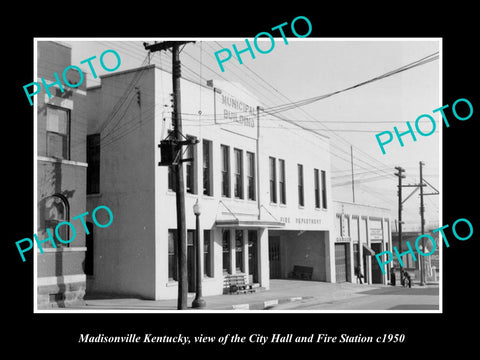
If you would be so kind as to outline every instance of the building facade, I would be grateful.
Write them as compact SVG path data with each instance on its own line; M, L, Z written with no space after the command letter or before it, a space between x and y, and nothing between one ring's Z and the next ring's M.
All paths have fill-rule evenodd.
M362 281L369 284L388 284L390 277L390 264L385 269L386 274L383 274L377 261L374 255L386 251L392 251L392 241L390 225L390 210L385 208L341 201L334 201L335 213L335 256L336 278L336 282L357 282L356 267L364 277Z
M194 237L196 228L193 206L198 200L201 207L199 236L202 250L203 295L223 294L224 278L234 274L244 274L246 281L268 289L270 278L288 278L295 266L311 267L313 280L335 282L335 240L332 235L334 215L331 197L329 139L306 131L290 123L271 116L258 106L259 100L239 84L213 81L202 85L181 78L181 103L184 137L198 140L198 145L185 147L184 158L194 159L184 163L187 238L188 292L195 291L195 266ZM87 152L88 161L87 208L90 214L98 205L108 206L113 212L114 221L109 228L92 230L87 256L93 259L92 273L88 277L88 292L136 296L148 299L176 299L178 291L176 252L176 200L174 174L168 166L158 166L161 156L158 145L171 131L171 74L153 65L102 76L101 86L89 88L84 112L88 121Z
M42 249L38 248L35 259L37 272L37 308L63 307L67 303L78 303L83 301L86 285L86 245L85 232L82 226L77 227L74 241L67 244L58 241L55 235L55 227L63 221L72 222L72 218L86 212L86 150L85 141L87 124L86 119L79 110L85 106L86 88L84 83L74 89L65 87L63 93L57 84L50 87L51 98L43 91L36 96L37 110L37 220L37 236L40 241L49 238L49 231L52 237L41 244ZM48 41L39 41L37 51L37 80L40 84L42 78L50 85L55 81L54 73L61 74L65 68L71 65L71 48L60 43ZM59 236L66 241L73 236L69 227L64 225L58 227ZM79 72L71 71L65 74L70 84L78 84L80 77Z

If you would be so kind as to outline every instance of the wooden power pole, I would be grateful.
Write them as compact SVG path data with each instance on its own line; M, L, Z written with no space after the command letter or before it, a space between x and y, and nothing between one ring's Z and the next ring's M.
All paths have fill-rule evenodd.
M399 245L400 253L402 253L402 223L403 225L402 218L402 179L406 177L402 173L406 171L401 167L395 167L395 168L398 172L394 174L394 175L398 177L398 229ZM400 263L400 279L402 286L403 284L403 265L402 267Z
M176 185L177 229L177 244L178 276L178 291L177 310L183 310L187 309L188 284L187 263L187 235L185 213L185 194L183 168L182 147L186 142L182 140L181 97L180 85L181 71L181 64L179 56L180 50L180 46L190 41L167 41L159 43L149 44L144 43L145 49L151 52L166 50L172 48L172 74L173 96L173 111L172 115L173 129L173 138L176 143L177 160L172 165L175 175Z

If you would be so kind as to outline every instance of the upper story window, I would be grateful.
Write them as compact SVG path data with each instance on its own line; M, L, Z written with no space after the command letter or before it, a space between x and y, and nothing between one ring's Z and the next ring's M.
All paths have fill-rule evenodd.
M322 189L321 187L322 195L322 206L325 210L327 207L327 199L326 180L326 173L323 169L321 172L321 183Z
M186 189L187 193L196 194L196 174L195 170L196 154L196 145L188 145L186 152L186 158L192 161L186 161ZM192 136L187 136L188 139L194 141L196 138Z
M212 142L204 139L203 142L203 194L205 195L212 196L213 194L212 168Z
M272 157L269 157L269 173L270 193L270 202L273 203L277 203L276 179L276 159Z
M234 194L235 198L243 199L244 198L243 193L243 151L239 149L234 149L235 162L234 171Z
M299 206L304 206L304 184L303 169L303 165L299 164L297 165L298 173L298 202Z
M315 208L320 208L320 184L319 171L318 169L314 169L314 181L315 199Z
M222 184L222 188L221 195L226 197L230 197L230 158L229 153L230 149L229 146L223 145L221 145L221 165L222 179L221 177Z
M285 167L285 160L281 159L279 159L279 198L280 204L286 204L286 186Z
M247 152L246 154L247 158L246 170L247 182L247 196L249 200L255 200L256 196L256 192L255 187L256 189L255 180L255 154L251 152Z
M69 160L70 158L70 110L49 106L47 106L46 126L47 146L46 145L47 156L55 158Z

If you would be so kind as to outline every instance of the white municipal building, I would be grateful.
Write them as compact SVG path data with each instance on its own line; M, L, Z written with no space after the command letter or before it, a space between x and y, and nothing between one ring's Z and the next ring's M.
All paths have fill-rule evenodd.
M246 281L268 289L270 280L288 278L296 265L311 268L311 281L337 282L336 268L347 274L343 280L353 281L354 247L348 246L336 252L337 237L335 230L336 211L331 197L329 139L309 132L258 110L259 100L239 84L213 81L199 84L181 79L181 104L184 136L200 140L196 146L185 148L184 158L194 158L193 162L184 163L186 192L185 199L188 236L188 285L190 293L195 291L195 254L194 250L195 216L192 209L198 199L201 206L200 225L200 239L203 244L203 295L218 295L224 293L224 278L234 274L244 274ZM108 228L93 229L90 252L93 259L93 274L87 278L87 292L130 295L151 299L169 299L177 297L176 229L177 225L174 179L167 166L158 166L160 159L159 143L172 131L170 94L172 90L171 74L153 65L103 76L100 86L88 89L85 113L88 122L87 141L88 180L87 209L91 213L98 205L106 205L113 211L114 221ZM391 249L390 233L381 236L380 250ZM342 237L339 241L344 245L348 237ZM385 283L385 276L378 281Z

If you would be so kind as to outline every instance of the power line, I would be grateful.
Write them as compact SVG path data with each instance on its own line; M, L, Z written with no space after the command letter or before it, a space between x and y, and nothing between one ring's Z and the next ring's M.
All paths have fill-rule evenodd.
M289 103L294 105L293 106L289 105L292 108L290 109L297 108L303 112L309 117L313 119L313 117L295 104L289 98L282 94L274 87L262 78L262 80L270 86L283 97L291 102ZM381 166L386 166L386 165L374 158L369 155L362 150L356 147L355 146L356 149L370 158L379 163L383 165ZM333 133L346 143L350 145L352 145L342 137L334 132L333 130ZM314 130L307 130L310 128L302 127L305 131L306 130L319 134ZM244 64L246 69L253 72L248 66ZM361 83L363 84L374 81L375 80L368 80L367 82ZM349 88L338 91L334 93L337 93L342 91L346 91ZM403 71L406 69L401 70L400 68L396 70L398 72ZM351 87L350 88L352 88L357 87L360 85L358 84ZM388 73L381 76L386 77ZM329 96L333 95L333 93L329 95ZM216 44L221 47L218 43ZM380 79L380 77L376 78ZM324 127L328 129L326 126ZM281 106L283 105L278 105ZM274 108L276 107L271 107Z

